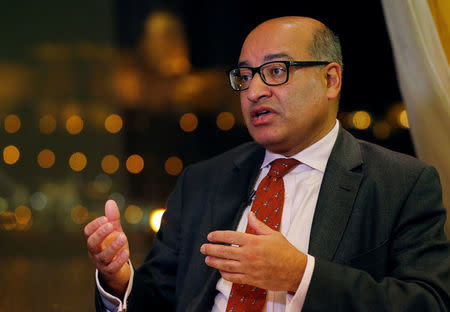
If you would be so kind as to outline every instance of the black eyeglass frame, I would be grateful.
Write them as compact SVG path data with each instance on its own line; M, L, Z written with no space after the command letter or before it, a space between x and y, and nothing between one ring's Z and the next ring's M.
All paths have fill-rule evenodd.
M230 84L233 90L238 91L244 91L248 89L248 87L244 89L237 89L233 88L233 85L231 77L231 73L236 70L244 68L251 70L252 74L252 80L256 73L259 74L262 80L266 85L271 86L276 86L284 84L288 82L289 78L290 66L294 66L309 67L314 66L327 65L331 63L330 61L286 61L280 60L278 61L272 61L264 63L257 67L242 66L237 68L229 69L228 73ZM261 68L267 65L274 63L285 63L287 73L285 81L281 83L271 84L266 81L264 76L261 72Z

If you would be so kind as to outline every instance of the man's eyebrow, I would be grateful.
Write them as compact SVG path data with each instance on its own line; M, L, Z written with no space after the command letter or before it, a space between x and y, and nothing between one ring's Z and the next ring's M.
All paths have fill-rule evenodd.
M265 62L269 62L270 61L283 59L286 60L293 60L293 58L289 55L285 53L277 53L275 54L270 54L265 56L264 59ZM242 61L238 63L238 67L247 67L249 66L249 62L247 61Z
M278 53L276 54L270 54L266 56L265 56L264 60L266 61L270 61L274 60L283 59L293 60L293 58L289 55L285 53Z

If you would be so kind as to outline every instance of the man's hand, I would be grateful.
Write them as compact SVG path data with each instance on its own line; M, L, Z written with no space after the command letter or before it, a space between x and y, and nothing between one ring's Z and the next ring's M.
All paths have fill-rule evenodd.
M302 279L307 261L307 256L292 246L281 233L273 230L255 217L254 213L249 213L248 218L248 224L255 230L257 235L232 231L216 231L208 234L208 240L213 243L221 243L219 244L202 244L200 251L207 256L205 260L206 264L219 270L223 278L234 283L246 284L269 290L282 290L294 292L296 291ZM237 245L239 247L223 245L221 244L230 244Z
M111 291L117 296L122 297L125 293L130 277L130 267L128 263L129 255L129 248L127 238L122 229L120 221L120 213L116 202L112 200L108 200L105 205L105 216L97 218L85 226L84 230L87 240L88 253L93 263L100 273L103 280Z

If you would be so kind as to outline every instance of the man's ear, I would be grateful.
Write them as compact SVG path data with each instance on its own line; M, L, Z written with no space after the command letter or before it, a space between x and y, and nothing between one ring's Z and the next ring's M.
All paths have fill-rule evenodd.
M336 99L339 95L341 89L342 81L342 71L340 65L334 62L333 62L329 64L328 64L325 69L327 85L327 95L329 100Z

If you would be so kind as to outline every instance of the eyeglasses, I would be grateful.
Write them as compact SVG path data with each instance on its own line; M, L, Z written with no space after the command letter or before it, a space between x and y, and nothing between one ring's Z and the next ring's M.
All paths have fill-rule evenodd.
M271 86L277 86L286 83L289 79L289 70L290 66L301 66L306 67L322 65L327 65L331 63L327 61L273 61L262 64L258 67L242 67L231 69L228 73L232 89L239 91L243 91L249 88L250 83L256 73L258 73L265 84Z

